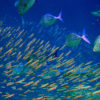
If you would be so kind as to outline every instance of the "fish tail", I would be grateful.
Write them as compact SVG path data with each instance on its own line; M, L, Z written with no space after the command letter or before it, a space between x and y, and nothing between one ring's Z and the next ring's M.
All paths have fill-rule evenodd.
M90 42L86 36L86 33L84 28L83 31L82 39L86 42L90 44Z
M58 19L63 22L64 22L62 18L62 12L61 10L59 14L56 18Z

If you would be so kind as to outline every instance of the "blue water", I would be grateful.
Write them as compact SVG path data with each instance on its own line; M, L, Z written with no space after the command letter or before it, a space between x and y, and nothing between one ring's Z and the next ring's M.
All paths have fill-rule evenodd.
M23 29L24 29L28 32L24 39L26 39L28 35L29 35L32 33L36 33L35 36L37 38L43 39L45 43L49 40L51 44L51 47L56 46L57 46L61 47L65 42L67 34L72 32L81 33L84 27L86 30L87 37L88 37L91 43L92 44L87 44L86 42L82 41L81 40L81 44L77 47L73 48L67 47L63 51L63 52L67 52L72 49L72 53L70 57L68 58L75 57L79 52L81 56L77 57L76 58L76 64L84 62L93 61L93 64L100 63L100 53L94 52L93 51L94 42L97 36L100 35L100 17L97 17L90 14L90 12L98 10L100 10L100 0L38 0L38 2L27 12L23 15L24 16L19 15L18 10L14 5L14 4L16 0L0 0L0 21L3 21L3 26L8 26L15 27L15 28L19 26ZM57 21L55 24L49 27L45 27L40 25L40 20L43 15L47 13L50 13L56 16L58 15L61 10L62 10L62 17L64 21L64 22ZM16 97L16 99L8 99L11 100L18 100L20 99ZM37 95L39 91L37 88L36 92L36 96ZM24 23L22 22L22 18L23 16ZM45 66L49 69L49 65ZM0 46L3 46L4 42L3 45L1 42ZM58 55L60 55L60 51L59 50ZM0 81L3 81L1 76L1 80ZM51 90L51 94L53 94L54 90L53 93ZM31 95L30 98L32 97L32 94L29 95ZM30 99L25 99L28 100L32 100ZM4 100L2 99L4 98L0 99L0 100ZM56 99L52 99L50 100L54 100ZM44 91L43 91L44 93L46 92ZM49 93L45 94L48 95L48 94ZM63 94L58 94L61 95Z
M64 36L70 32L82 32L83 28L85 28L89 39L91 41L91 45L85 46L88 45L84 43L84 45L81 45L81 47L83 51L86 55L89 52L93 53L94 57L93 55L92 57L99 62L99 60L95 59L100 57L100 54L98 53L94 53L92 51L94 41L99 34L100 32L99 28L100 24L100 21L96 22L97 18L99 19L99 18L94 16L90 14L91 11L95 11L100 9L99 0L92 1L90 0L75 0L77 1L72 0L68 1L64 0L65 1L57 0L39 0L30 10L23 15L23 16L25 23L25 27L30 30L29 28L33 28L27 25L27 24L31 22L35 23L39 23L40 21L41 16L42 16L47 13L50 13L57 16L61 9L62 11L62 17L64 21L64 23L63 23L59 21L54 25L59 25L59 27L64 27L66 28L66 32L64 34L60 35L62 34L59 35L64 38ZM14 5L14 4L16 0L14 1L7 0L6 3L2 0L0 4L0 19L3 20L4 24L9 25L15 26L23 24L22 23L22 19L20 14L19 16L17 9ZM46 33L41 33L45 35L45 37L49 37L47 36L50 35L49 41L50 40L51 40L51 42L54 37L51 36L54 33L50 34ZM62 45L65 42L63 38L62 40ZM58 41L57 45L59 43ZM50 26L49 29L51 28ZM88 49L89 48L91 49Z

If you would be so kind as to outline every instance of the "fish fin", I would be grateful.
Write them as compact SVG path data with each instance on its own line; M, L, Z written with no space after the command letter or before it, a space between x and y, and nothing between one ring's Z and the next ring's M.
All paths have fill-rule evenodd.
M84 27L83 30L83 35L86 35L86 31Z
M83 32L82 39L86 42L90 44L90 42L86 36L86 32L84 27Z
M65 21L62 19L62 9L59 14L56 18L63 22Z

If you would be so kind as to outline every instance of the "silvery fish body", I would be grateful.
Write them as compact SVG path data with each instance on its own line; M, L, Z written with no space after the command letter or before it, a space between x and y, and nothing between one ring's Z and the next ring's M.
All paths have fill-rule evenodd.
M30 69L27 65L27 68L24 64L20 64L18 65L13 67L13 75L18 75L19 73L19 75L27 73Z
M95 16L100 16L100 10L96 11L90 13Z
M100 52L100 34L95 41L94 44L93 51L96 52Z
M49 14L45 14L42 18L41 20L41 24L47 26L53 25L56 21L57 20L53 15Z
M66 39L66 46L70 47L74 47L79 45L81 40L81 37L79 35L72 33L68 35Z
M45 26L49 26L53 25L56 21L57 20L59 20L63 22L62 16L62 12L61 10L58 16L53 16L53 15L48 13L44 15L41 19L40 23Z
M15 6L18 7L19 14L22 15L25 13L33 6L36 1L37 0L19 0L15 2Z

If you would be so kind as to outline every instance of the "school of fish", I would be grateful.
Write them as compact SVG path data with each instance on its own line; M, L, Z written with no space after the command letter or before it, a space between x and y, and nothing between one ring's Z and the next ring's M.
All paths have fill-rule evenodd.
M77 53L75 57L71 57L71 50L64 52L62 51L68 47L76 47L81 44L79 43L83 40L87 43L87 45L91 45L91 41L87 38L86 31L84 28L81 34L75 33L71 33L67 34L65 42L62 47L55 46L51 46L50 41L46 42L43 40L39 39L35 37L35 33L28 34L28 32L20 27L15 28L3 25L1 24L3 23L1 20L0 25L0 69L1 71L0 76L2 77L0 80L0 100L99 100L100 96L100 63L94 64L93 65L93 61L92 61L77 63L76 59L79 55ZM48 13L41 17L40 22L42 26L47 27L51 26L56 23L57 20L64 22L62 18L62 11L60 11L58 15L59 16L55 16L49 13ZM18 9L19 14L22 15L26 13L38 0L16 0L15 5ZM99 53L100 51L100 34L95 40L93 48L93 52L95 52ZM100 16L99 14L100 10L96 12L91 12L92 15L96 16Z
M4 70L0 74L3 79L0 79L0 95L2 99L17 100L80 100L78 99L87 100L98 100L99 97L100 99L100 82L97 81L100 81L100 64L98 64L92 65L92 61L87 62L85 63L83 62L79 64L76 64L75 59L76 58L71 58L69 59L70 54L71 56L71 52L70 50L64 54L63 49L65 49L66 42L61 48L54 46L55 47L50 46L50 42L45 43L45 41L38 39L35 38L35 34L33 34L33 33L28 36L27 37L28 33L24 31L26 30L20 28L20 27L16 28L12 27L2 27L1 25L0 34L0 42L4 44L0 47L0 70ZM58 52L61 52L58 56L57 53Z

